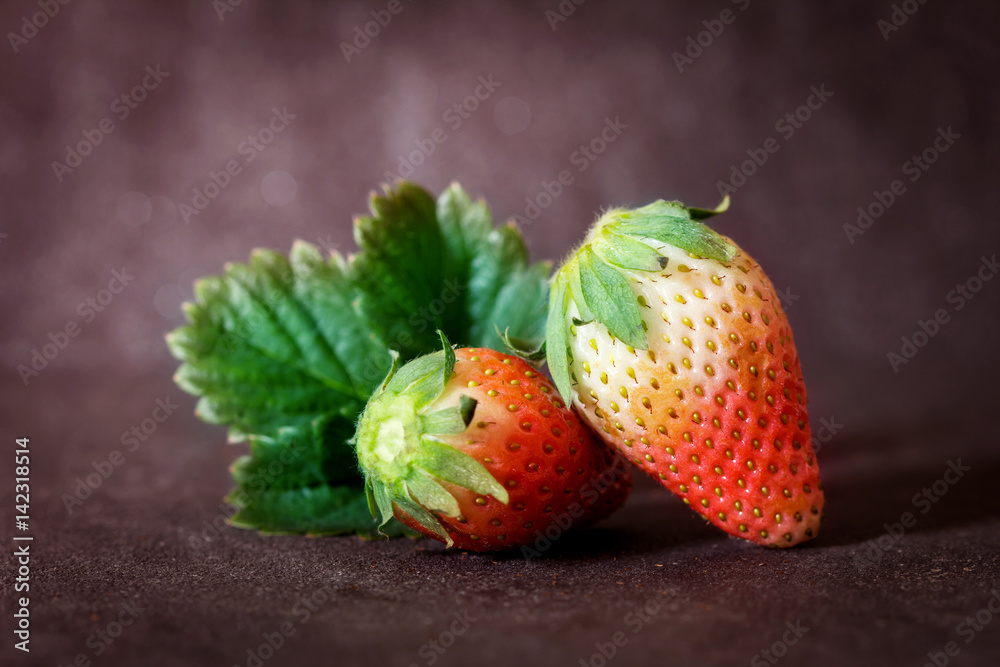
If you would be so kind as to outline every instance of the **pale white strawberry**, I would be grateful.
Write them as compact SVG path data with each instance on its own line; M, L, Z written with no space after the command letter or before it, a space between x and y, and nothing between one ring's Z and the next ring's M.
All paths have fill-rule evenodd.
M824 498L810 438L805 388L791 330L770 280L746 253L699 221L715 213L662 201L637 210L611 210L600 219L576 253L561 267L554 280L547 338L549 364L559 390L572 398L575 409L605 440L716 525L730 533L766 545L789 546L817 535Z

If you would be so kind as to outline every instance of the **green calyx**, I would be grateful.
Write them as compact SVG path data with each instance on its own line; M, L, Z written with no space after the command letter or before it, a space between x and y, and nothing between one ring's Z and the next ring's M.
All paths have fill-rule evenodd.
M701 221L728 210L728 195L716 209L689 208L678 202L658 201L638 209L611 209L601 216L588 233L583 243L555 274L551 288L546 335L546 355L549 368L560 394L568 403L571 397L569 327L566 316L571 303L576 305L578 323L600 322L616 338L637 349L648 349L640 308L624 271L659 272L666 268L667 259L651 245L651 241L671 245L698 256L724 262L732 261L737 248Z
M440 482L449 482L483 495L491 495L506 504L509 498L506 490L477 460L446 443L439 436L461 434L473 419L477 401L467 396L461 396L457 405L435 410L434 405L453 376L456 355L442 333L442 351L420 357L399 368L395 358L387 376L368 403L360 419L354 440L358 460L364 474L369 509L383 527L393 516L393 505L398 506L418 523L437 535L451 547L452 541L433 512L456 518L460 513L458 501Z

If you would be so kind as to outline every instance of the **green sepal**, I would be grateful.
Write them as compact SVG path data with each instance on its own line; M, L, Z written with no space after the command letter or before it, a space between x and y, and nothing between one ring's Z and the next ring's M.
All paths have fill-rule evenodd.
M557 389L568 406L571 399L571 384L569 350L568 327L566 316L570 296L567 287L567 272L576 270L576 266L568 265L558 272L550 289L550 303L546 328L546 359L550 374Z
M460 513L459 505L454 496L445 489L429 474L418 468L414 468L412 473L406 480L406 487L413 500L431 512L437 511L451 517L457 517Z
M380 518L380 513L374 493L373 488L373 484L371 480L366 480L365 485L365 491L368 508L371 515L376 518Z
M507 350L511 353L530 362L540 362L545 360L546 354L546 348L544 339L540 340L530 340L514 337L509 334L509 328L501 332L498 328L497 332Z
M394 519L394 514L391 501L384 485L379 482L368 482L371 488L377 510L373 515L378 519L379 523L378 530L382 531L384 527Z
M618 233L637 237L654 239L672 245L690 253L722 262L731 261L736 254L736 247L706 225L695 219L687 208L677 202L668 202L660 200L641 208L629 211L611 211L597 224ZM716 212L710 212L704 209L696 209L703 220L709 212L713 215L724 210L721 206Z
M660 200L638 209L610 209L594 224L580 247L557 271L551 286L546 335L546 346L548 366L559 393L568 404L571 398L572 378L570 370L569 332L572 327L597 322L605 326L610 334L636 349L646 349L647 340L639 305L625 271L661 272L667 267L667 258L650 241L672 245L696 256L727 263L735 257L738 248L700 221L728 210L729 200L727 196L716 209L687 208L681 202ZM575 305L577 313L569 322L570 304Z
M464 395L459 399L461 404L433 412L419 415L420 427L423 433L443 435L458 434L464 431L470 423L477 404L476 400Z
M387 384L385 392L397 395L406 393L415 398L418 406L423 406L437 398L444 389L443 372L447 365L446 353L442 351L420 357L404 365Z
M440 340L445 357L445 361L443 369L443 381L442 388L447 384L453 374L456 361L456 356L453 347L448 340L444 332L440 330L438 330Z
M658 271L664 267L666 258L653 248L642 242L623 234L616 233L609 228L605 228L592 243L591 247L595 254L607 263L620 268L644 271Z
M730 198L728 193L715 209L706 209L691 207L688 208L690 216L693 220L700 221L707 219L727 211L730 205Z
M421 357L404 366L386 386L386 390L396 394L406 393L413 397L418 408L422 407L436 399L444 389L453 374L456 361L454 350L443 332L439 330L438 333L442 351Z
M509 496L506 490L481 463L451 446L428 437L423 437L421 454L414 460L414 465L438 478L466 488L482 495L491 495L504 504L509 503Z
M626 277L599 258L588 246L582 250L579 260L581 283L584 300L593 314L596 320L606 326L610 333L632 347L646 349L647 342L638 303Z
M460 398L459 409L462 420L466 428L472 422L478 402L477 400L463 394Z
M405 512L416 522L440 537L449 547L453 545L453 541L438 520L427 510L409 497L410 490L404 486L405 493L392 498L393 502L397 505Z
M388 385L394 377L399 369L400 363L400 356L398 352L394 350L388 350L391 360L391 365L386 376L383 380L378 391L382 392L386 391Z
M583 322L590 322L596 318L589 308L583 294L582 284L581 286L580 263L578 258L567 266L568 288L570 300L576 304L578 312L578 319Z

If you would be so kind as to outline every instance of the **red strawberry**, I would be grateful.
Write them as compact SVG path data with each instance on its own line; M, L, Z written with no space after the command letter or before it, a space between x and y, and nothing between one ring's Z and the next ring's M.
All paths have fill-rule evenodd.
M547 337L549 365L561 392L604 439L713 523L731 534L768 546L790 546L817 535L824 498L806 411L806 391L790 327L772 284L757 263L734 244L699 222L717 212L686 208L675 202L660 201L637 210L610 210L601 218L576 253L562 266L553 283Z
M365 408L355 436L357 456L365 475L371 510L384 521L393 515L422 534L462 548L479 551L510 549L535 542L554 524L561 530L602 519L623 504L631 485L629 466L618 456L611 457L558 396L550 382L523 360L488 349L452 349L447 344L444 351L416 359L391 374Z

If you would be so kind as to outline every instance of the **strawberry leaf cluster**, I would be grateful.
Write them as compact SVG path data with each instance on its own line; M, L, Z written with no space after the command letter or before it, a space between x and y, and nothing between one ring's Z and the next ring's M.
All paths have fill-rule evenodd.
M350 440L361 411L394 364L442 349L437 330L459 345L501 348L504 335L526 344L539 343L544 332L550 264L530 264L523 239L512 224L495 227L486 203L473 200L455 183L436 199L414 184L404 183L370 199L371 215L356 219L354 229L358 252L348 256L335 252L326 257L313 245L297 241L287 256L271 250L254 250L248 263L226 265L224 273L197 281L194 301L184 306L188 323L167 335L171 352L182 362L175 380L186 391L200 397L196 413L207 422L229 426L230 441L249 443L249 453L236 461L231 469L236 487L227 498L237 508L232 523L266 532L374 534L378 523L368 511L368 499ZM381 529L391 534L403 529L393 520Z

